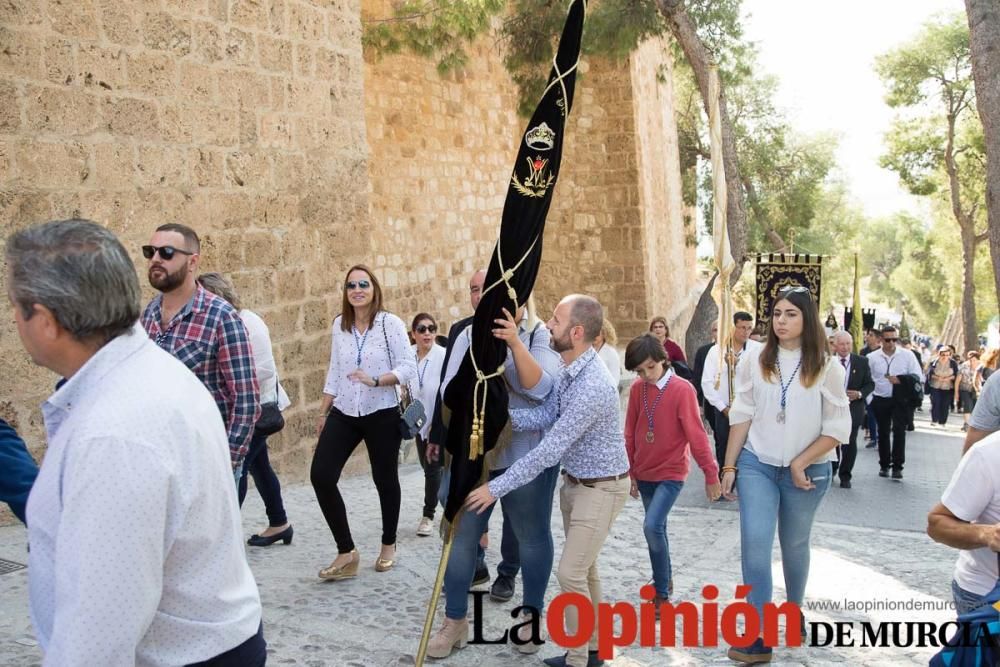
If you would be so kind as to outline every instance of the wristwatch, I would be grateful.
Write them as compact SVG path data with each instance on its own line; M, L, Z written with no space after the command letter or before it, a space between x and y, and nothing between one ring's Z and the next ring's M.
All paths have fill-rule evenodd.
M373 388L375 388L379 386L379 378L378 376L374 376L373 379L374 385L373 383Z

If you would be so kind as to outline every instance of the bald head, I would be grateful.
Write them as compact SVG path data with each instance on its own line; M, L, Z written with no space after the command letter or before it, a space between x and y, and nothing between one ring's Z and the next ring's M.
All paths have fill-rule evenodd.
M566 297L560 302L569 306L569 326L582 326L584 333L584 342L591 344L600 333L603 326L604 318L603 308L595 298L588 296L575 294Z
M486 270L481 269L473 273L470 279L469 287L470 291L470 301L474 311L477 307L482 297L486 276Z

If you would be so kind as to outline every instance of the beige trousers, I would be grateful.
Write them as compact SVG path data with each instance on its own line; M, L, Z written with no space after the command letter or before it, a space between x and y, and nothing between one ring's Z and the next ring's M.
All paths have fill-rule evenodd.
M588 650L597 650L596 615L597 606L602 600L601 586L597 566L597 559L614 521L626 502L630 486L629 477L614 481L598 482L590 486L570 483L565 477L560 492L560 503L566 538L557 571L557 577L562 592L571 592L583 594L591 599L595 615L595 632L588 645L569 650L566 664L575 667L585 667L588 660ZM565 629L570 636L575 635L579 624L578 613L575 605L567 608L565 616Z

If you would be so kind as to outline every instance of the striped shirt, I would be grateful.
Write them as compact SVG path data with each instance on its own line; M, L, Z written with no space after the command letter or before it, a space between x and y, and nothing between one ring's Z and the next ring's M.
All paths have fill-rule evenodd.
M255 422L260 415L259 392L248 333L238 313L229 303L198 285L194 296L165 327L161 326L161 294L151 301L142 315L141 322L148 335L160 347L173 355L188 367L208 389L217 404L228 432L228 439L234 471L241 464L247 453Z

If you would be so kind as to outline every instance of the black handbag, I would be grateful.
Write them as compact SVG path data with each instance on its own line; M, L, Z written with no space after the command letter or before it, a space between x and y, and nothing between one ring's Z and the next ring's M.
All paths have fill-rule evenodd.
M278 390L278 379L276 374L275 383L276 401L261 404L261 414L255 425L255 435L269 436L281 431L285 425L285 420L278 406L277 398Z
M284 418L278 407L277 402L270 402L261 405L261 415L255 425L255 433L259 435L268 436L272 435L282 430L285 424Z
M403 439L408 440L414 439L426 421L426 411L420 399L413 399L404 407L401 400L397 405L400 417L398 429ZM386 345L386 349L389 360L390 370L394 366L390 347L385 326L385 315L383 315L382 322L383 333Z

